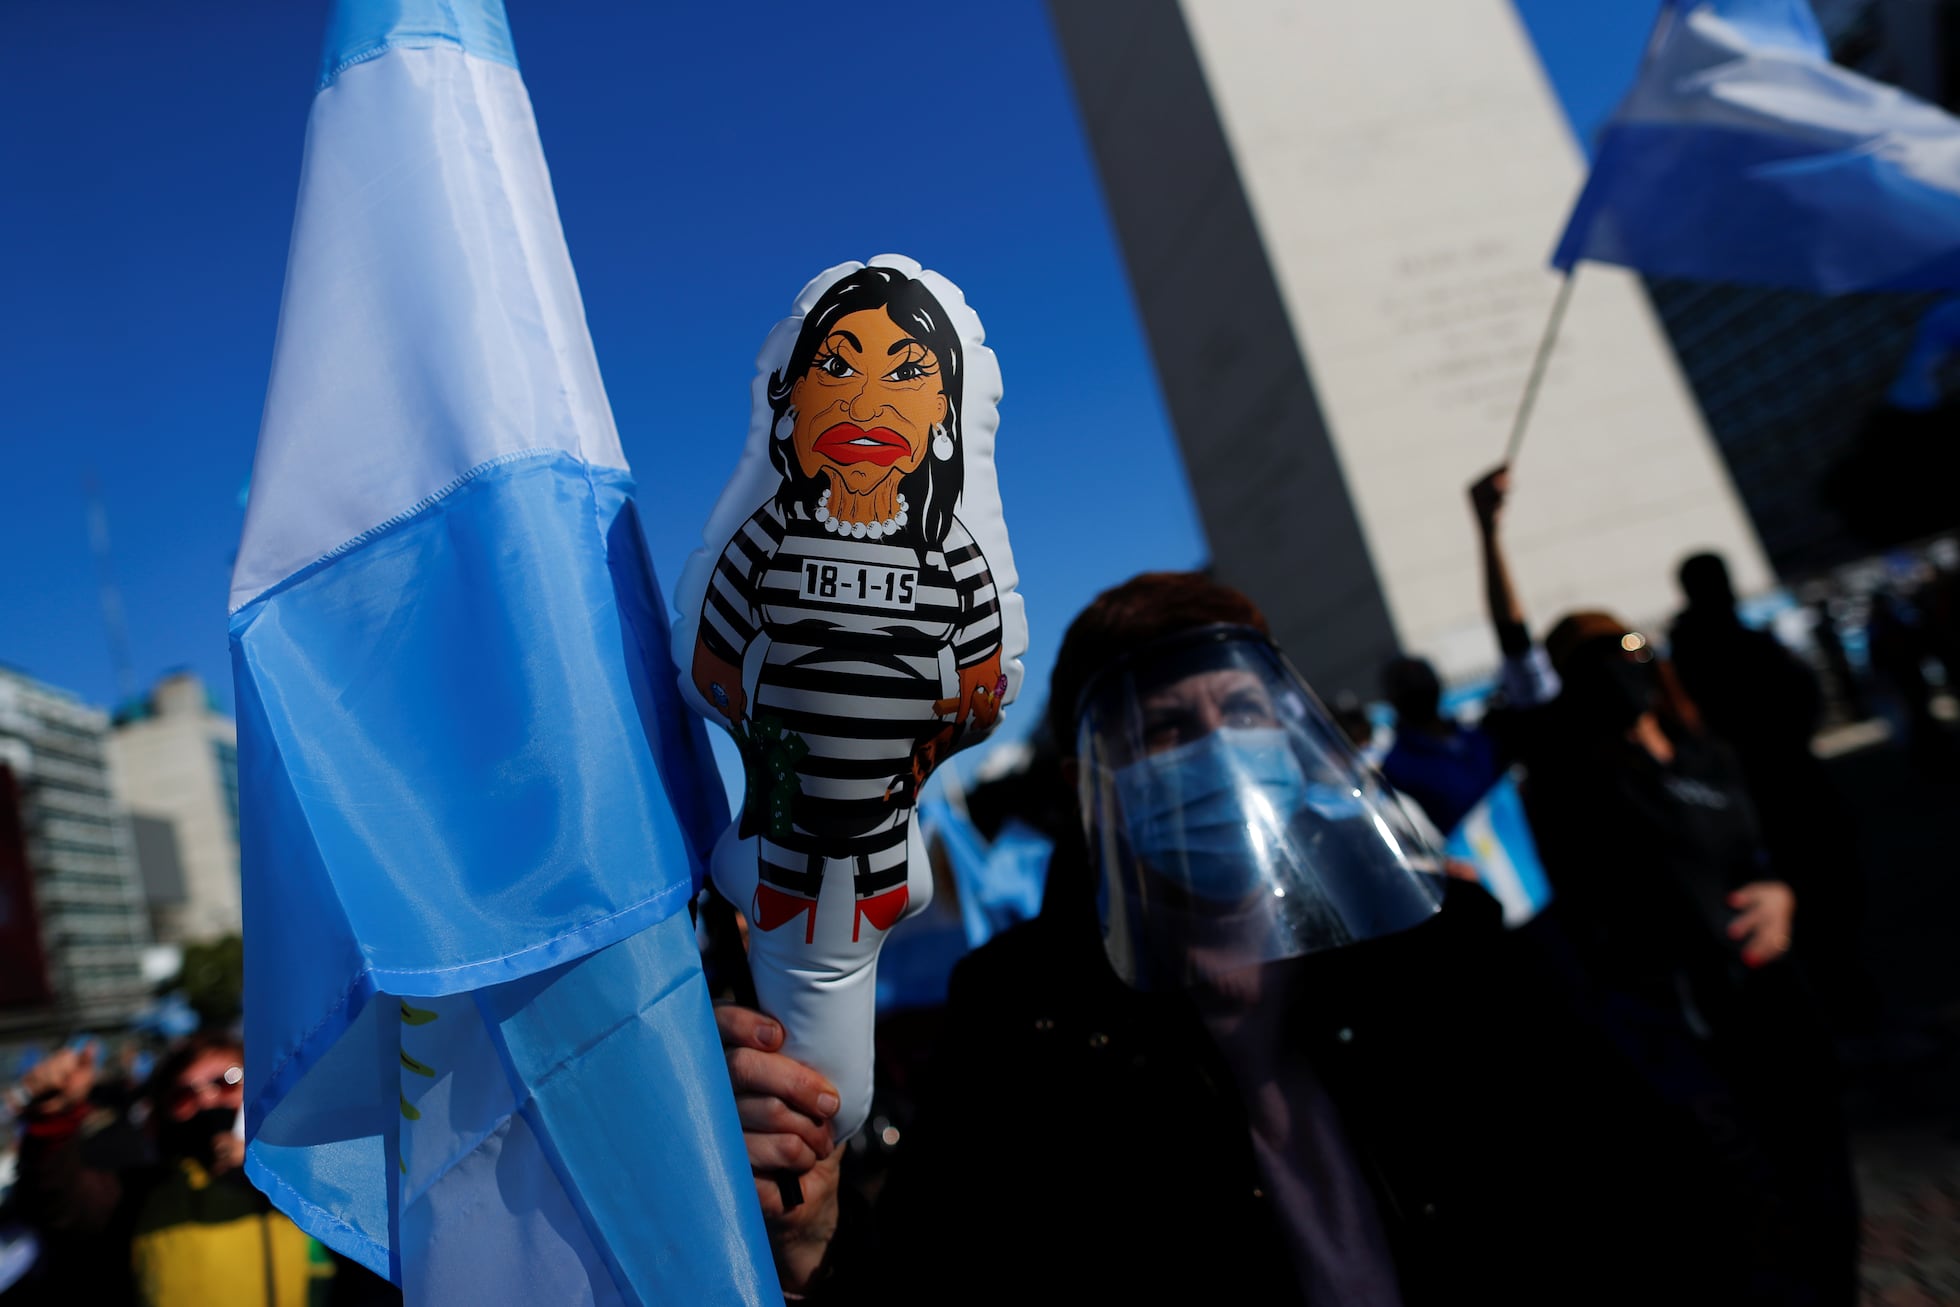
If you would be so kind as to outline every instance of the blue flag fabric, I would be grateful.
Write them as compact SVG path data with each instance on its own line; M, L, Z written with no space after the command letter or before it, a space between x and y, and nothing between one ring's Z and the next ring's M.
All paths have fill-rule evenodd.
M894 928L881 954L877 978L877 1012L880 1017L905 1010L940 1007L947 1000L952 969L978 942L971 937L969 896L987 852L986 841L962 814L955 809L937 792L918 805L925 840L944 856L955 886L958 907L955 911L938 893L925 911Z
M1798 288L1832 295L1871 290L1960 290L1960 121L1936 107L1831 63L1826 43L1805 0L1670 0L1664 5L1636 83L1601 136L1592 172L1552 260L1567 271L1581 259L1617 264L1655 275Z
M975 948L1002 930L1039 914L1046 885L1048 865L1053 852L1052 842L1029 826L1010 817L987 848L986 860L969 882L962 882L962 908L969 944Z
M1002 929L1039 914L1052 843L1017 819L1008 819L991 843L942 797L934 797L921 804L921 818L930 836L936 838L945 850L959 894L961 915L969 948L977 948Z
M961 919L936 898L925 910L895 926L882 948L876 979L875 1007L878 1018L900 1012L940 1007L947 1001L952 970L969 951Z
M755 1303L780 1301L685 905L700 879L699 852L726 821L725 801L700 723L675 700L665 619L500 0L340 0L311 116L275 355L232 595L230 629L238 703L247 954L247 1174L308 1232L403 1286L409 1303Z
M989 843L962 813L937 794L919 805L926 838L943 852L952 875L958 901L957 917L936 898L927 911L895 928L881 957L877 983L878 1015L942 1005L947 999L951 972L960 959L1000 931L1039 913L1052 846L1049 840L1017 820L1010 819Z
M1502 778L1464 818L1446 840L1445 854L1474 866L1485 889L1500 903L1506 924L1514 927L1529 921L1551 901L1551 889L1531 832L1521 797L1512 778Z

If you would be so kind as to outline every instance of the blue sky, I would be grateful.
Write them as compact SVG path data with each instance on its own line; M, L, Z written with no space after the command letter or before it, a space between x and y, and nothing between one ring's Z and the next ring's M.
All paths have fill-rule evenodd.
M1054 41L1038 0L963 4L697 5L510 0L514 31L604 375L641 496L655 560L670 587L742 445L755 348L807 277L835 261L893 250L914 255L959 282L986 325L1006 379L999 461L1033 637L1027 707L1035 707L1065 621L1099 589L1141 568L1195 566L1205 555ZM0 660L101 703L116 694L85 522L84 469L101 481L139 681L187 665L230 700L223 608L270 356L325 0L13 0L0 14L0 278ZM1636 64L1655 0L1518 0L1580 136L1602 122Z

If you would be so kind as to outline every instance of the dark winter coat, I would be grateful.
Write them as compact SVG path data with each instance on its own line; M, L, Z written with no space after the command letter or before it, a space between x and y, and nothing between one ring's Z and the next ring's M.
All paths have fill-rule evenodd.
M839 1270L835 1301L863 1301L882 1288L896 1300L947 1302L1304 1302L1280 1219L1258 1168L1234 1079L1186 997L1135 993L1115 978L1102 954L1079 853L1058 853L1043 914L981 948L957 969L931 1079L879 1206L878 1250ZM1405 1307L1462 1303L1552 1304L1682 1301L1680 1276L1709 1248L1679 1214L1672 1191L1695 1183L1694 1158L1671 1148L1645 1092L1579 1017L1479 889L1453 882L1443 912L1412 931L1274 967L1290 999L1284 1032L1332 1095L1386 1231Z

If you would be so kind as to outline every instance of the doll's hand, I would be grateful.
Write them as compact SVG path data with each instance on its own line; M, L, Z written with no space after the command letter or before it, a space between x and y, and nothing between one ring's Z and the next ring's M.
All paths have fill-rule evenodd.
M938 716L953 714L955 726L970 724L973 729L980 731L990 730L1000 717L1007 681L1001 670L1001 658L998 649L992 656L975 666L959 669L959 697L935 701L934 710Z
M838 1224L838 1176L843 1150L832 1141L829 1121L841 1102L834 1088L817 1071L779 1052L785 1035L780 1024L765 1015L729 1002L714 1009L756 1186L783 1289L801 1293L820 1269ZM781 1176L796 1178L804 1201L786 1209Z
M946 755L953 751L953 742L958 727L950 725L943 727L932 736L915 745L906 772L895 778L887 785L883 800L888 803L914 801L929 777ZM949 705L955 701L947 700L938 702ZM942 714L950 709L939 709Z
M696 687L704 700L726 719L731 729L738 727L743 717L746 704L740 669L713 654L704 642L697 646L693 667L693 676Z

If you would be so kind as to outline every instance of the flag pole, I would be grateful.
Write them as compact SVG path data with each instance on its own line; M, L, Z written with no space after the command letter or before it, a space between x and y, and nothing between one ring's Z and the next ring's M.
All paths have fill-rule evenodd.
M1515 461L1570 299L1575 279L1576 264L1565 270L1534 358L1509 436L1501 465L1508 467Z

